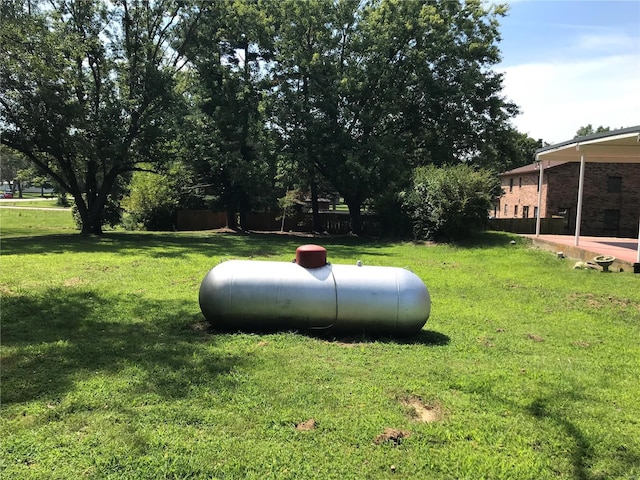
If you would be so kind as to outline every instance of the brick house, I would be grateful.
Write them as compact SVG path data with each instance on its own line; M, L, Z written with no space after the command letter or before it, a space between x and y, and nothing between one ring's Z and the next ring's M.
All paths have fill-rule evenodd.
M632 237L638 234L638 207L640 203L640 163L585 163L582 213L580 230L583 235L594 236ZM541 218L563 217L565 233L571 233L575 230L578 198L580 163L567 161L544 161L544 168L540 209ZM511 218L538 218L539 164L534 163L500 174L503 195L499 198L494 207L493 216L498 219Z

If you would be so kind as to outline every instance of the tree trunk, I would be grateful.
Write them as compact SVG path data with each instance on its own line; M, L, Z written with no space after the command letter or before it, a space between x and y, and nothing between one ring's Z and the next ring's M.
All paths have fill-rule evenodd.
M102 208L95 208L96 206L89 206L81 195L74 195L75 204L81 221L81 235L102 235Z
M75 191L72 195L75 201L76 208L80 217L81 225L81 234L86 235L103 235L102 227L104 222L105 207L107 200L106 193L89 195L88 193L86 197ZM105 181L109 181L108 177Z
M351 200L347 200L347 205L348 205L351 223L351 232L355 235L360 235L362 232L362 225L360 209L361 205L361 201Z
M322 228L319 212L318 195L317 185L314 181L311 185L311 196L312 218L312 232L321 232Z
M227 207L226 212L226 228L227 228L235 230L238 228L237 219L237 213L235 209L233 208Z
M83 221L81 233L87 235L103 235L102 226L101 215L94 213L89 215L87 221Z
M247 231L249 226L248 217L249 212L247 208L243 208L241 206L239 214L240 220L240 228L245 231Z

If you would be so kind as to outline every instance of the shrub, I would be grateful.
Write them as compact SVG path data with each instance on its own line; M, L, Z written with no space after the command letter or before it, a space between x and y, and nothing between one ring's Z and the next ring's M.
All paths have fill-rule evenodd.
M167 230L173 230L172 214L178 202L178 195L170 178L164 175L147 172L135 172L131 181L129 194L123 200L122 204L126 213L123 224L126 229Z
M403 197L397 193L402 189L391 187L374 198L373 203L374 210L380 223L380 231L375 233L381 236L388 238L405 238L411 236L412 220L409 216L407 210L403 208Z
M476 231L485 229L487 225L488 212L492 205L492 200L500 190L499 180L493 173L485 170L476 170L466 164L446 167L429 166L417 168L414 172L411 190L404 194L404 205L413 221L413 231L416 238L439 240L461 240Z

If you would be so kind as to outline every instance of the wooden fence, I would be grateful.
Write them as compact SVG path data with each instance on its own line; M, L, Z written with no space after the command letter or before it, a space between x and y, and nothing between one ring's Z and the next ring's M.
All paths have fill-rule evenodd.
M214 212L210 210L181 210L176 212L176 229L180 231L209 230L221 228L226 225L226 214L223 212Z
M534 234L536 230L536 218L508 218L504 219L489 219L489 230L503 231L521 234ZM541 218L541 234L546 234L557 235L567 233L565 229L565 218Z
M178 231L211 230L226 227L226 214L222 212L215 212L208 210L181 210L176 212L176 227ZM281 231L282 225L281 212L252 212L246 215L244 229L256 231ZM348 234L351 230L350 218L348 212L319 212L322 231L331 234ZM283 231L306 232L312 231L312 215L304 213L286 217ZM367 234L376 234L379 230L379 221L376 215L363 213L361 217L363 232Z

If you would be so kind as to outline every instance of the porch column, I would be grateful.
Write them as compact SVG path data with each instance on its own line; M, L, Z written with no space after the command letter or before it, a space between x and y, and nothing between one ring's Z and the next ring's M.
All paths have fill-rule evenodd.
M536 234L535 232L536 237L540 237L541 223L541 204L542 196L543 174L543 162L536 157L539 167L538 193L537 203Z
M584 154L581 154L579 181L576 218L575 237L574 245L579 246L580 231L581 223L582 210L583 192L584 183L585 161Z

